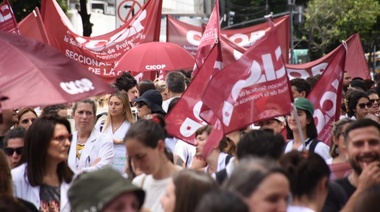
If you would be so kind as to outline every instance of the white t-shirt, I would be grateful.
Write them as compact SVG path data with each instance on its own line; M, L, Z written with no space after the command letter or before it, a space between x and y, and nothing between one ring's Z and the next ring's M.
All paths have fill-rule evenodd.
M320 141L321 142L318 142L314 150L314 152L320 155L325 161L331 158L330 152L330 148L327 145ZM289 141L286 145L285 151L283 152L287 153L293 150L293 140L289 140ZM305 149L308 151L312 142L309 142ZM298 151L302 151L303 145L300 145L297 149ZM308 138L305 140L307 141L310 139Z
M182 140L178 139L176 145L175 144L174 154L175 154L179 157L180 157L183 162L186 163L186 167L190 168L194 157L196 152L196 147L190 144L189 144Z
M148 208L150 211L155 212L162 212L163 210L160 200L163 195L165 195L166 188L167 186L170 182L172 178L171 177L163 179L157 180L153 179L152 175L148 175L142 174L133 179L132 183L137 186L141 187L146 193L145 199L143 207Z
M162 102L162 106L163 110L167 113L168 112L168 108L171 101L175 98L179 98L179 96L176 96L172 97Z
M301 206L295 206L289 205L287 209L287 212L315 212L315 211L309 208L308 208Z
M165 147L170 150L170 152L174 154L176 143L177 143L177 139L173 137L169 137L165 138Z

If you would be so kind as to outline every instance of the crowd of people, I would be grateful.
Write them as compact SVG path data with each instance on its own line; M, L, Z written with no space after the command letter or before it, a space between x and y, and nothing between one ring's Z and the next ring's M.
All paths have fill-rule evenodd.
M307 98L319 76L306 79L296 78L289 81L297 112L265 120L227 134L219 142L205 157L203 151L213 129L212 125L205 125L196 130L194 146L167 133L165 118L181 97L191 81L190 73L181 71L167 73L165 80L145 80L138 82L128 73L123 73L112 85L116 91L106 96L107 114L97 114L99 103L93 99L84 99L72 104L70 112L67 105L45 105L40 115L32 108L22 108L2 111L2 120L0 127L0 211L98 211L205 212L288 211L292 212L331 211L378 211L380 207L376 202L380 195L380 111L379 106L380 76L376 75L374 81L350 77L345 71L340 119L332 125L331 141L319 141L316 124L313 117L315 107ZM71 126L68 117L74 120L75 126Z

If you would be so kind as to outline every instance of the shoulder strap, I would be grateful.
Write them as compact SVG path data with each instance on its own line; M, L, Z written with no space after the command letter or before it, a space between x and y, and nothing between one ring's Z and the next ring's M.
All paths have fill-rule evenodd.
M216 179L217 182L221 185L223 183L227 176L227 172L226 169L222 169L221 171L215 173Z
M225 160L225 165L226 167L232 157L232 155L228 154Z
M308 151L314 153L315 151L315 149L319 141L318 139L313 139L311 142L310 146Z

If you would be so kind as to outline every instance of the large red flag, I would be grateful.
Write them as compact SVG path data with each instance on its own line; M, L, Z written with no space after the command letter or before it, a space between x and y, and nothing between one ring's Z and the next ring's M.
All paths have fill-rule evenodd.
M162 0L149 0L138 13L130 21L119 28L107 34L94 37L86 37L78 35L74 32L72 25L56 1L52 0L42 0L42 10L43 20L52 46L57 48L64 52L66 56L75 60L87 67L93 73L100 76L105 80L109 82L114 81L116 77L122 73L122 71L114 72L113 68L126 51L141 43L150 42L159 40L162 5Z
M181 46L187 50L193 55L195 55L202 36L202 27L199 27L185 23L175 19L171 16L167 16L167 42L172 42L177 44ZM253 44L255 40L256 40L262 36L262 31L265 31L269 29L268 25L265 23L239 29L227 30L221 30L222 37L227 38L241 47L245 47L247 48ZM281 48L283 52L284 61L288 61L289 56L288 51L289 53L289 16L286 15L282 17L276 18L273 21L275 26L279 32L277 36L280 43ZM223 41L222 43L223 64L230 58L229 58L224 55L234 55L225 51Z
M195 74L193 79L189 86L176 105L170 112L166 118L167 124L167 129L169 133L191 144L194 144L194 132L200 127L206 124L199 116L200 108L202 107L201 96L209 80L213 74L221 70L222 66L221 58L219 28L219 13L218 0L214 8L212 15L210 17L210 21L205 29L218 34L211 35L204 33L205 38L201 39L208 44L202 44L204 50L202 55L195 57L198 58L204 58L198 61L201 62L199 71ZM209 38L213 40L208 40Z
M43 23L39 9L36 6L36 9L21 21L18 25L20 32L21 35L37 40L44 43L50 44L50 42L47 35L45 27Z
M239 60L225 68L214 76L210 81L202 97L203 104L211 109L221 121L225 134L242 128L252 123L273 117L288 114L291 110L291 103L292 97L290 92L288 80L280 46L277 41L276 29L273 27L264 34L262 39L258 40L253 46L249 48ZM201 111L201 117L204 118L204 111Z
M315 89L312 90L307 98L309 99L314 106L314 117L315 123L317 127L318 133L318 138L330 146L331 139L332 123L338 120L340 116L341 97L342 93L343 77L343 71L345 66L346 54L346 50L342 44L334 52L332 59L328 65L315 86Z
M364 79L370 78L370 73L368 67L366 63L363 49L360 40L359 34L355 34L346 40L346 42L348 47L347 52L346 68L344 69L353 77L361 77ZM322 74L330 62L332 61L336 51L340 48L338 47L325 56L314 61L308 63L302 64L286 64L287 71L290 79L295 78L302 78L306 79L307 77L314 76L318 74Z
M19 31L17 26L17 22L15 18L14 14L8 0L4 0L2 4L0 4L0 30L3 31L11 32L17 34L19 34Z

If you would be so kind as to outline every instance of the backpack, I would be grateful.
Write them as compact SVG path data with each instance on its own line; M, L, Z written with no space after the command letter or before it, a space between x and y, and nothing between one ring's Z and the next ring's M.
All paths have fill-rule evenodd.
M310 142L309 150L308 151L312 153L316 152L315 151L316 145L317 147L318 142L320 142L320 140L316 139L309 139L309 140L305 142L305 146L308 146Z
M221 185L227 177L227 172L225 167L224 169L223 169L220 171L215 173L216 179L217 182ZM232 157L233 157L232 155L228 154L225 160L225 166L227 166L227 165Z

